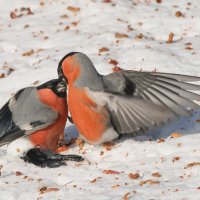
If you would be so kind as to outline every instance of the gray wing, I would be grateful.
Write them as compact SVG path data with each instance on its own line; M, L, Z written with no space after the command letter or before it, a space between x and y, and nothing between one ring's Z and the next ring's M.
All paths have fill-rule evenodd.
M136 88L136 86L134 82L124 75L124 74L120 72L115 72L117 73L112 73L105 76L102 76L102 78L104 89L107 92L112 92L110 93L125 95L123 94L131 95L133 94Z
M141 98L132 96L126 96L107 93L103 92L104 93L93 92L91 98L92 96L96 102L101 102L101 105L104 105L108 112L110 117L111 122L117 132L121 134L127 134L131 133L132 135L136 134L134 132L141 130L139 129L144 129L148 127L152 127L163 123L170 120L176 119L176 115L168 109L154 104L153 102L145 100Z
M21 90L4 105L0 111L0 146L1 146L16 139L25 135L29 135L35 131L46 127L55 122L59 114L46 105L41 102L38 97L36 88L31 87L27 88Z
M192 109L199 109L199 105L193 102L193 100L200 100L200 95L196 94L190 91L200 91L200 86L193 84L187 82L200 81L200 77L191 76L175 74L160 73L154 72L139 72L128 70L124 70L124 71L113 73L102 78L105 86L105 91L113 93L117 93L121 95L126 95L138 97L159 106L169 110L178 116L190 116Z

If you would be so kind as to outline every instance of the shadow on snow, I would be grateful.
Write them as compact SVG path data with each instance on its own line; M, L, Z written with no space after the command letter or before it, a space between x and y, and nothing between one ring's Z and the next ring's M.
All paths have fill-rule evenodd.
M133 137L132 138L137 141L143 141L152 140L154 141L160 138L165 138L169 137L171 133L176 132L181 133L184 135L196 134L200 133L200 123L196 121L198 120L196 119L200 119L200 110L199 112L195 112L192 117L189 118L183 117L179 119L174 121L158 127L150 128L146 135L139 136ZM69 142L71 139L72 138L77 138L79 135L79 133L77 129L73 124L69 124L65 129L65 140ZM126 137L121 137L118 141L126 139ZM127 137L130 138L130 137L131 136Z

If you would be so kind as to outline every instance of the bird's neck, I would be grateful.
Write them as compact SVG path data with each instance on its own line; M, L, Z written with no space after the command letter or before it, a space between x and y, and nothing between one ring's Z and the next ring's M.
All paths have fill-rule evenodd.
M80 74L74 82L73 85L78 88L84 88L86 87L92 90L97 91L101 90L103 89L102 76L99 74L98 73L94 67L92 67L88 66L88 67L81 68Z
M67 115L67 104L65 98L62 98L55 95L57 94L55 94L49 89L40 89L42 90L38 90L39 97L41 102L45 104L46 105L47 105L54 110L58 112L59 112L60 115L65 115L63 116Z

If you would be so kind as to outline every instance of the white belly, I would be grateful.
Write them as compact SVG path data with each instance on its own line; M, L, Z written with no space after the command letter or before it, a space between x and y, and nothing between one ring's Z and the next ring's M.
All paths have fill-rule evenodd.
M112 128L114 127L111 127L107 129L103 134L101 138L101 139L96 142L91 142L86 139L86 137L85 139L83 135L80 135L81 138L85 141L91 144L97 145L100 144L107 142L110 142L118 138L119 136L119 134Z
M15 140L9 144L7 148L7 152L8 154L13 156L16 157L21 157L25 156L28 151L33 148L34 148L34 145L29 141L27 137L24 137L20 138L16 140Z

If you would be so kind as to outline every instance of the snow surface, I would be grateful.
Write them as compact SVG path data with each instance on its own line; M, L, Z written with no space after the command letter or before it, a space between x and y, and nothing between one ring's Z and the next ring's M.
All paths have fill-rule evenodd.
M200 75L200 7L199 0L162 0L160 4L158 0L104 0L53 0L39 1L29 0L0 0L0 74L4 73L6 77L0 79L0 107L17 91L24 87L35 85L56 77L56 70L59 60L66 54L72 51L80 51L85 53L90 57L100 73L106 74L112 71L113 65L109 63L111 59L116 60L121 68L151 71L155 69L160 72L169 72L193 75ZM0 200L64 200L68 199L77 200L82 199L86 200L95 199L101 200L120 199L129 200L158 199L195 200L200 198L200 126L196 120L200 117L198 112L192 119L183 119L150 132L147 136L118 140L113 147L107 149L103 146L94 146L85 144L82 151L75 144L67 153L75 153L83 155L88 160L78 164L69 161L68 166L52 169L42 169L12 157L6 154L6 147L0 148L0 165L2 165L0 179ZM68 123L65 133L74 135L76 129ZM183 137L173 138L168 136L173 132L183 133ZM173 43L166 43L170 32L174 33ZM116 170L120 174L106 174L104 170ZM17 16L21 14L23 16L11 19L10 15L14 11ZM29 7L33 14L28 14L27 9L19 10L23 7ZM140 174L133 179L129 177L130 173ZM103 47L109 48L107 52L98 52ZM178 10L183 14L179 17L174 15ZM158 138L165 138L164 142L157 143ZM127 34L120 38L116 33ZM161 177L153 176L157 171ZM186 166L191 163L196 166Z

